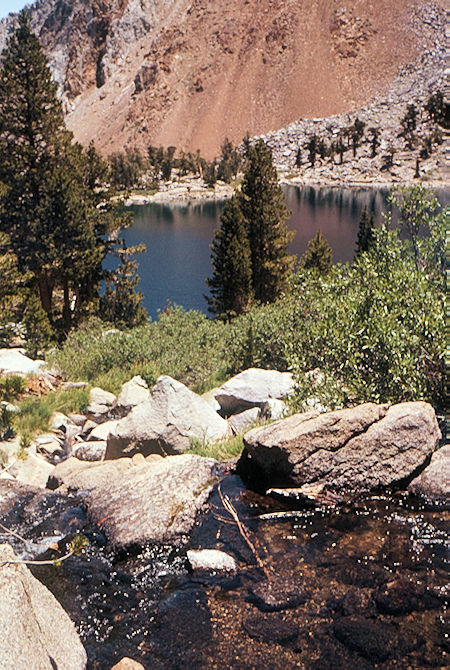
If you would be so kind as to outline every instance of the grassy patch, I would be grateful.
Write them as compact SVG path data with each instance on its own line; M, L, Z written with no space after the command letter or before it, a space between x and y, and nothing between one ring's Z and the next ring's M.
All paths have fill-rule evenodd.
M240 434L221 441L213 442L196 438L191 439L192 448L190 453L205 457L212 458L219 460L227 460L240 455L244 447L243 440L243 434Z
M56 391L40 397L29 397L22 400L18 405L20 411L13 418L12 423L14 430L19 434L27 441L40 432L44 432L49 430L50 422L52 415L56 412L68 413L71 412L82 412L86 410L89 402L89 388L82 389L71 389L64 391Z

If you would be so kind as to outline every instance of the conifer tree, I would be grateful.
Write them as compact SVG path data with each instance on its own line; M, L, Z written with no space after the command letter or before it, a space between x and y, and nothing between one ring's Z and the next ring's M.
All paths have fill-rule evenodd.
M211 246L213 274L212 278L206 281L210 289L211 297L207 297L210 312L223 317L236 315L245 312L250 305L252 298L252 285L251 256L246 224L237 197L233 196L226 204L221 217L221 227L216 232Z
M362 213L361 219L360 219L355 253L356 257L362 253L368 251L372 245L375 239L374 232L375 225L374 220L374 215L372 212L369 217L367 207L365 207Z
M112 201L113 193L105 189L106 165L91 146L87 152L73 142L73 135L66 130L62 110L45 56L37 39L32 33L26 10L20 13L18 29L10 38L1 58L0 76L0 180L5 187L0 214L0 230L8 235L11 250L17 259L18 270L28 277L29 307L35 304L30 295L38 296L40 305L50 325L62 335L70 329L74 316L79 317L88 306L98 307L100 281L103 276L102 263L111 246L110 234L127 224L126 219L120 214L118 204Z
M286 206L283 192L278 183L277 173L273 163L271 149L260 139L256 144L248 146L247 155L247 167L244 174L239 200L239 204L247 226L251 257L252 287L255 300L265 303L274 301L285 287L294 262L294 257L288 254L287 248L295 233L288 230L286 223L289 213Z
M321 275L328 273L332 266L332 250L326 239L319 229L316 235L308 244L306 251L301 259L300 263L303 268L316 270Z

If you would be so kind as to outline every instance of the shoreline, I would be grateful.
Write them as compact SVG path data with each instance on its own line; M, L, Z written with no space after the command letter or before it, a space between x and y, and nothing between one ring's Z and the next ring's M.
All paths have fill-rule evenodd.
M201 179L193 180L188 184L172 185L165 189L152 194L135 192L126 197L124 205L127 207L154 203L169 204L176 206L184 206L194 203L199 203L211 201L221 201L231 198L235 192L235 187L231 185L220 183L213 189L204 185ZM344 180L340 179L330 180L317 178L307 179L301 176L288 176L279 171L279 184L288 186L345 189L390 189L401 186L412 186L416 184L422 184L434 190L445 190L450 189L450 182L441 180L398 179L392 180Z

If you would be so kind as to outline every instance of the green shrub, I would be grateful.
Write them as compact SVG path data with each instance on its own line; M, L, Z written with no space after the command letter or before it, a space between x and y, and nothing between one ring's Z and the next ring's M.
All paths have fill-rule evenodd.
M83 388L52 392L45 396L35 397L27 397L19 403L19 413L14 416L12 420L12 424L14 428L25 440L29 442L33 436L40 432L48 430L51 417L56 412L68 413L71 412L86 412L89 401L89 388Z
M106 330L104 324L96 320L90 321L71 335L61 349L50 356L50 363L59 369L63 375L72 380L85 380L101 387L101 382L113 392L117 392L123 382L140 373L151 387L159 374L168 374L198 391L209 389L218 378L222 378L228 366L224 349L224 334L226 326L218 321L213 321L197 311L186 311L179 307L174 307L161 314L159 320L128 331Z
M26 387L26 382L24 378L18 375L13 375L9 376L0 377L0 401L12 402L21 395L24 391Z
M240 434L218 442L211 442L194 438L191 439L192 448L189 453L218 460L227 460L240 455L244 447L243 442L243 435Z

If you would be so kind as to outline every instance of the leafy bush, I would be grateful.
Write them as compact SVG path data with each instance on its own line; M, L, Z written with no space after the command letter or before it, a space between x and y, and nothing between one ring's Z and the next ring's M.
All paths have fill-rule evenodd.
M374 232L374 239L368 251L360 253L352 265L336 265L324 276L302 268L293 278L288 290L274 304L253 306L248 313L226 323L211 320L202 314L177 307L166 310L156 322L128 331L104 330L104 324L94 320L71 335L63 347L51 357L51 363L73 380L82 379L117 392L123 382L138 374L144 375L151 386L159 374L169 374L200 393L222 382L229 376L251 366L293 371L299 385L292 406L303 406L306 398L314 396L326 407L339 407L365 401L394 402L424 398L439 408L443 406L444 362L444 217L437 213L435 199L420 185L393 195L393 201L400 209L400 230L390 230L390 221ZM315 382L304 377L306 372L318 368L322 373Z
M136 374L141 374L151 387L159 374L168 374L200 392L204 391L224 376L227 367L224 352L224 338L225 324L211 320L199 312L193 311L187 312L179 307L174 307L161 314L159 320L128 331L109 330L98 320L90 321L71 335L62 348L50 357L51 364L55 366L68 378L75 380L84 380L98 384L117 392L121 384Z

